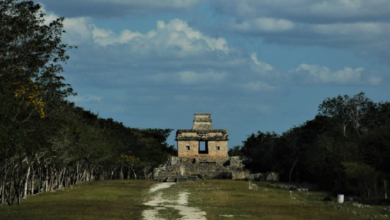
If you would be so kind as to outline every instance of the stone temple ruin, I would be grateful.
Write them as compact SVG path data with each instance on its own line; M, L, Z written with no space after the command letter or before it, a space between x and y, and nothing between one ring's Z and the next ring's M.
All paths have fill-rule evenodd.
M244 179L248 174L243 169L242 161L237 157L228 157L228 133L226 129L213 129L211 114L201 113L195 113L192 129L179 129L176 133L176 137L178 152L178 157L171 157L165 164L154 170L154 179L161 181L180 181L204 179Z

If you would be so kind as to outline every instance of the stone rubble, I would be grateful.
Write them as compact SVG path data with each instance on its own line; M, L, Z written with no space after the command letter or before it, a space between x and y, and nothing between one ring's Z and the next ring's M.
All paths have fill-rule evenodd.
M242 162L239 157L219 158L189 158L171 157L166 164L154 169L154 180L166 182L177 182L193 180L208 179L249 179L250 175L248 171L245 171Z

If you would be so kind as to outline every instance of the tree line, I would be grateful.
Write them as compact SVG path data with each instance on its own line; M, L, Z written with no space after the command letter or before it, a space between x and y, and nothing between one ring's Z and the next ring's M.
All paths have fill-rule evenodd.
M66 32L63 28L64 18L57 18L49 23L45 22L45 15L40 5L31 1L3 0L0 4L0 204L8 204L21 203L21 199L36 193L59 189L85 181L100 179L149 178L153 167L163 162L171 155L176 154L176 150L165 142L172 129L146 129L130 128L112 119L104 119L93 113L75 105L67 100L68 96L76 95L71 87L60 74L63 70L62 66L69 58L67 51L76 47L65 44L61 41L62 34Z
M238 155L244 157L247 168L256 173L262 173L274 171L279 172L283 181L290 182L313 182L323 189L337 193L341 193L368 198L381 197L387 199L388 181L390 177L390 102L374 102L362 92L351 97L347 95L327 98L319 105L318 112L314 119L308 121L285 132L280 135L273 132L264 132L260 131L252 134L244 141L242 146L236 146L229 151L230 155Z

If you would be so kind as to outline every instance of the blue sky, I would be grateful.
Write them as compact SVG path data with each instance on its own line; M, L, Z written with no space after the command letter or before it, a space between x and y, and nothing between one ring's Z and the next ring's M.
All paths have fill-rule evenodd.
M103 118L112 118L130 127L186 129L192 127L193 113L211 113L214 128L229 129L229 147L240 145L251 133L273 131L280 134L315 117L319 104L326 98L344 94L353 95L363 91L374 101L389 101L390 33L390 2L386 0L327 0L323 1L301 0L140 0L73 0L63 1L41 0L48 20L61 16L66 18L64 27L67 32L63 37L63 41L71 45L77 45L79 49L69 51L70 59L65 66L64 76L79 95L69 99L79 106L96 113ZM176 145L173 131L168 140L170 144Z

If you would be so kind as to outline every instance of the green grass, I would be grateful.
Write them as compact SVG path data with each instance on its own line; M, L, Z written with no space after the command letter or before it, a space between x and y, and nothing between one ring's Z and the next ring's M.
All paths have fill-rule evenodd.
M156 183L149 181L97 181L80 184L72 188L67 188L53 192L43 193L29 197L22 201L21 207L17 205L11 206L0 206L0 219L62 219L141 219L141 212L148 207L143 205L143 196L151 185Z
M163 198L173 200L178 198L178 193L185 191L190 193L188 206L195 207L207 213L206 219L340 219L359 219L358 215L353 215L350 211L355 211L359 214L365 215L380 214L387 214L381 206L359 209L349 204L342 204L343 210L337 210L333 207L340 205L334 202L321 202L327 194L319 192L293 192L294 200L289 197L289 190L271 188L266 186L264 182L255 182L259 187L258 191L248 190L248 181L216 180L188 182L176 184L167 189L148 194L149 187L158 182L138 180L140 181L101 181L84 183L72 188L31 196L22 201L22 206L0 206L0 219L133 219L142 219L142 211L151 208L142 204L150 198L163 191ZM180 219L180 212L173 208L158 209L158 216L164 219ZM390 219L383 216L375 219Z
M207 213L207 219L305 219L357 219L361 218L364 219L365 215L377 214L377 219L390 219L385 217L380 217L378 214L384 215L389 213L383 210L384 207L380 206L360 209L352 206L351 204L339 204L335 202L324 202L321 200L328 194L321 192L303 192L293 191L293 197L296 199L291 199L289 190L272 188L266 186L267 182L254 182L259 186L259 190L248 190L248 182L243 181L210 180L206 181L188 182L175 185L168 190L175 191L185 190L191 193L189 206L197 207ZM339 211L333 207L340 206L344 209ZM233 218L225 218L226 215L233 216ZM357 215L352 214L351 211L355 211Z

